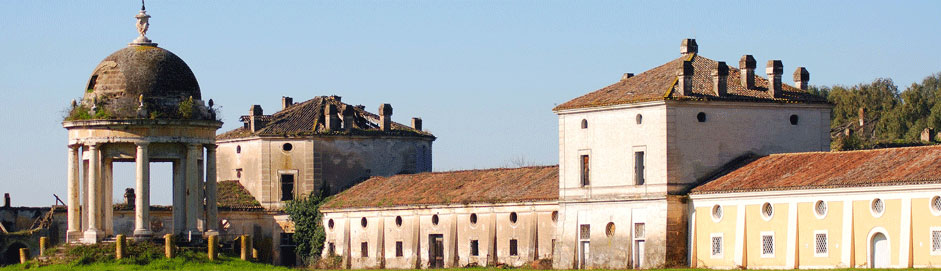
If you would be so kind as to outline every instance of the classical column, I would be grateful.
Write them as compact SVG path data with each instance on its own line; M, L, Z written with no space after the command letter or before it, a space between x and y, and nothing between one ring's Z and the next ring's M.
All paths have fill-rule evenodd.
M99 203L101 211L100 215L101 219L99 223L99 228L104 232L104 236L114 235L113 228L113 212L114 208L113 193L113 160L103 155L108 152L103 147L99 149L99 158L102 162L99 171L99 178L101 185L99 189L103 198Z
M134 237L146 238L151 237L153 233L149 228L150 184L150 175L148 142L142 142L137 144L136 165L136 187L135 210L135 224Z
M198 230L197 219L197 208L200 208L198 194L198 165L199 144L188 144L186 154L186 166L185 170L186 196L185 204L186 224L185 222L186 230L184 233L194 235L199 235L202 233Z
M181 234L184 232L186 223L186 209L185 205L186 199L185 195L186 191L185 178L185 166L186 162L185 155L185 148L182 156L184 158L173 161L173 177L172 181L173 185L173 196L172 194L173 202L172 212L173 220L173 234Z
M101 164L99 160L98 146L93 144L88 146L89 156L89 169L87 173L89 178L88 187L88 206L86 210L88 211L88 228L84 234L84 243L96 243L101 234L99 227L99 213L100 187L99 168Z
M68 202L67 217L68 223L67 240L80 240L77 237L81 236L81 213L79 173L79 163L80 159L78 149L81 145L70 145L68 152Z
M217 190L216 167L216 151L217 145L212 144L208 145L205 145L206 149L206 195L206 199L207 211L206 216L207 232L213 234L218 232L218 224L217 217L218 213L217 202Z

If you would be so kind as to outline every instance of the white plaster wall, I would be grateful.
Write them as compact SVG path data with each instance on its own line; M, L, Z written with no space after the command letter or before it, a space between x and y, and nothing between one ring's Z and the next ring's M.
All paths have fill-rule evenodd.
M667 249L665 241L666 229L667 203L666 199L635 200L637 201L560 203L559 220L556 238L556 250L552 266L556 269L577 269L579 265L579 227L583 224L590 225L589 253L584 268L621 269L632 268L634 260L632 257L634 240L644 240L646 250L643 268L659 267L663 265L665 253ZM642 238L633 236L633 223L645 223L646 233ZM606 234L606 227L609 222L614 224L614 233L611 237Z

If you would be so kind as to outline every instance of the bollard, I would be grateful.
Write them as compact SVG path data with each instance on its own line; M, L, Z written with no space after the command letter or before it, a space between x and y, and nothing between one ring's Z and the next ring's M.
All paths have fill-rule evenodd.
M259 253L258 249L257 249L253 247L252 250L252 259L254 260L258 260L259 258Z
M251 249L250 246L249 242L248 235L241 235L240 238L240 242L241 246L240 255L241 260L248 260L249 254Z
M39 255L42 256L40 257L45 256L45 250L47 249L48 243L48 237L40 237L39 242Z
M174 256L174 252L173 235L171 234L166 234L165 236L164 234L165 244L165 254L166 258L171 258Z
M115 255L115 259L120 259L124 258L125 254L126 240L125 235L121 234L117 234L115 240L115 250L116 248Z
M29 256L29 252L28 248L20 248L19 250L20 262L21 264L25 264L27 261Z
M211 235L209 236L208 237L208 257L210 261L214 261L217 259L217 255L218 239L216 235Z

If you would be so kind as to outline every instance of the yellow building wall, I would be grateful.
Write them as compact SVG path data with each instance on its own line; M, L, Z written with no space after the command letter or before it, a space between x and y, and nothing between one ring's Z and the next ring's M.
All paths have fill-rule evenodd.
M871 246L869 238L869 233L877 227L884 228L886 236L889 242L891 254L890 257L890 265L895 266L899 265L900 231L901 207L901 199L884 199L885 209L883 214L879 217L874 217L871 211L871 200L859 200L853 201L854 222L855 262L856 266L869 266L869 252L868 248Z
M791 244L787 244L788 236L788 218L789 212L787 203L772 204L773 208L773 214L770 219L766 221L761 212L762 204L747 205L745 212L746 236L745 240L746 244L745 250L747 261L746 265L750 268L757 267L781 267L787 264L786 260L787 250ZM774 240L774 252L772 257L762 256L762 233L773 232Z
M841 252L843 228L843 213L844 203L841 201L829 201L827 204L827 212L824 217L818 218L815 212L815 206L816 202L804 202L798 203L798 252L799 266L837 266L841 264ZM828 245L828 252L826 257L819 257L815 255L816 232L824 229L827 233Z
M712 206L705 206L696 208L695 244L697 267L701 268L716 267L736 267L734 258L735 252L735 247L736 225L738 206L723 206L723 214L722 218L719 222L715 222L712 217ZM721 233L723 236L723 254L721 258L713 258L711 254L711 236L716 233Z
M941 216L937 216L932 213L930 205L930 198L913 198L912 203L912 253L914 257L914 266L932 266L934 267L941 266L941 254L937 255L931 255L931 240L930 231L932 227L941 227Z

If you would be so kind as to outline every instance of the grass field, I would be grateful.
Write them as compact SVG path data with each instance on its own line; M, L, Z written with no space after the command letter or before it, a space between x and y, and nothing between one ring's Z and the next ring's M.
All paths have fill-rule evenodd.
M39 266L34 263L23 264L0 267L0 271L25 270L107 270L123 271L164 270L293 270L288 268L258 263L243 261L237 258L223 257L219 261L213 262L201 262L193 261L181 258L154 260L145 265L141 265L130 263L113 262L82 264L75 263L67 264L55 264L43 266Z

